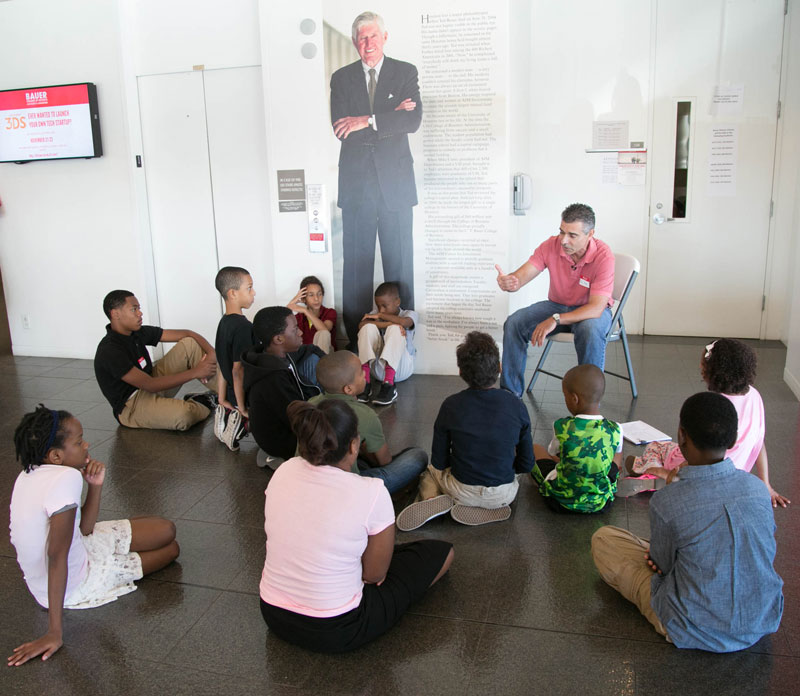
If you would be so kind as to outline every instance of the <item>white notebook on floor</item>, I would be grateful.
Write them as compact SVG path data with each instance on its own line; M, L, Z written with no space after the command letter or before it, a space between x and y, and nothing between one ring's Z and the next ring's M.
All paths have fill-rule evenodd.
M639 420L621 424L624 439L634 444L641 445L656 441L667 441L672 440L670 436Z

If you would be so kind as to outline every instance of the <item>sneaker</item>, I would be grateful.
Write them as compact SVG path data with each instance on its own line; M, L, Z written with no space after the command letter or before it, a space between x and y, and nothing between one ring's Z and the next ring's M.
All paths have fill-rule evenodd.
M420 527L433 518L443 515L450 511L454 504L452 498L447 495L441 495L430 499L414 503L403 510L397 517L396 526L401 531L411 531Z
M396 388L394 384L390 384L383 382L377 396L372 399L373 403L377 405L388 405L396 401L398 397Z
M246 434L246 429L245 422L238 410L233 410L228 417L227 423L222 440L229 449L234 452L239 450L239 442Z
M269 456L264 450L260 449L257 451L256 463L259 468L269 468L275 471L285 460L279 457Z
M508 520L511 515L511 509L509 505L504 505L496 509L492 509L456 504L450 511L451 518L464 525L475 526L496 522Z
M645 491L654 491L662 489L666 486L666 480L656 477L627 477L618 481L616 497L629 497Z
M367 403L370 401L371 389L371 382L367 382L364 389L357 397L357 401L363 403Z
M219 403L215 410L214 435L223 443L223 436L227 422L227 409Z
M218 404L217 395L209 391L205 392L188 394L184 396L184 401L192 401L207 408L210 412L215 411Z

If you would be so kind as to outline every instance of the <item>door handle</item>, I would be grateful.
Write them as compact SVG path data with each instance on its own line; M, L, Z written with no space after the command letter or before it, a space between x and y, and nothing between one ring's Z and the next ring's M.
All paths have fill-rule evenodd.
M666 217L660 213L657 213L652 216L652 220L654 224L660 225L666 222L670 222L676 219L671 217Z

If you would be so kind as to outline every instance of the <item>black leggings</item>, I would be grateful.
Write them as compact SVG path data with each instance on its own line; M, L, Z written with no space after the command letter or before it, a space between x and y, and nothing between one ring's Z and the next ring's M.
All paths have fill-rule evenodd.
M353 650L385 633L396 623L411 604L422 597L440 571L452 547L450 543L437 540L423 540L395 546L394 553L385 579L381 585L365 584L359 606L339 616L322 618L306 616L260 601L262 615L270 631L286 641L317 652L336 653Z

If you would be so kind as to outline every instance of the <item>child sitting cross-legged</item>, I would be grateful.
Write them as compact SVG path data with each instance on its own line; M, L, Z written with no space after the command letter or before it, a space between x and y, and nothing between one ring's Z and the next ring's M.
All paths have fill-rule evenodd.
M499 350L493 338L484 332L470 332L458 347L456 353L460 376L469 388L445 399L435 420L431 463L421 477L418 501L402 511L397 520L398 530L408 531L418 528L430 519L449 512L454 520L471 526L509 519L511 513L510 504L516 497L519 485L515 474L530 472L533 462L530 418L523 403L509 392L494 387L500 371Z
M349 351L340 351L324 356L317 365L317 378L325 393L311 398L310 403L316 405L333 400L345 401L353 410L358 418L358 430L361 441L358 458L353 471L364 476L382 479L389 493L393 494L416 482L428 462L427 452L419 447L408 448L393 457L386 442L380 420L374 410L365 404L358 402L356 398L364 389L365 377L358 357Z
M19 645L8 659L8 666L18 666L39 655L46 661L63 645L63 608L84 609L106 604L136 589L134 581L171 563L179 554L174 523L161 517L139 517L121 520L97 522L102 487L106 476L105 465L89 457L89 444L84 441L82 424L68 412L49 409L40 404L35 411L25 415L13 434L16 454L23 468L14 485L10 507L10 537L28 588L36 601L48 611L48 631L38 639ZM84 481L88 487L85 502L80 506Z
M539 487L539 491L549 506L557 512L596 513L613 503L622 450L622 431L620 425L603 417L598 409L606 388L603 371L590 363L571 368L562 379L562 389L567 408L572 416L554 421L554 436L547 449L534 444L536 462L532 474Z
M730 401L720 394L705 392L690 397L681 408L677 443L688 465L680 470L679 479L653 495L649 507L651 538L649 542L619 527L605 526L594 532L591 545L593 560L602 579L635 605L660 634L676 646L718 652L729 652L748 648L765 635L775 632L779 627L784 603L781 580L773 566L776 549L774 517L769 490L762 481L736 468L726 454L737 439L737 413Z
M272 635L315 652L340 653L353 650L383 634L448 571L454 557L452 544L438 540L423 540L395 546L394 512L390 496L383 483L351 473L360 448L357 417L346 402L331 400L315 405L294 401L287 409L300 454L283 464L272 477L266 490L265 508L266 556L260 584L261 613Z

